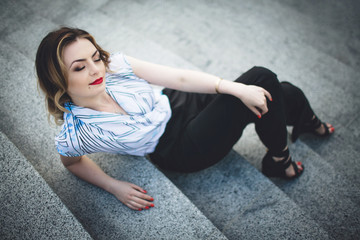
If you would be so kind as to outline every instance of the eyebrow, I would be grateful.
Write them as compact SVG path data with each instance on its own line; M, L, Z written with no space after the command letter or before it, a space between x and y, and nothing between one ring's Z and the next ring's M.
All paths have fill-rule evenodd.
M78 60L74 60L71 64L69 68L70 69L73 63L78 62L84 61L87 59L76 59ZM96 54L98 51L97 49L93 54L92 57L93 58Z

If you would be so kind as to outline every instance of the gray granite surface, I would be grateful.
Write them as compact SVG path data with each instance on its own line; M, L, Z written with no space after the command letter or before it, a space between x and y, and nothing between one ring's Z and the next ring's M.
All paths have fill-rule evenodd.
M0 196L0 239L7 239L11 240L18 239L92 239L87 232L67 208L39 174L27 160L2 132L0 132Z
M135 238L165 238L200 239L210 237L215 239L223 237L217 227L229 238L256 239L277 238L282 239L313 238L322 239L356 239L359 234L360 179L358 158L360 151L359 137L360 115L360 57L359 2L354 0L305 1L287 0L184 1L80 0L51 1L45 0L2 0L0 4L0 14L2 21L0 25L0 99L3 103L0 108L0 130L9 138L76 217L92 237L102 239ZM109 194L79 180L66 171L60 162L54 148L53 139L58 130L48 124L42 97L37 90L33 63L37 45L46 33L62 24L84 28L92 33L103 47L112 52L122 51L129 55L167 65L200 70L218 75L228 79L235 79L240 74L255 65L265 66L277 73L279 79L293 82L304 90L318 116L334 124L337 132L329 139L320 139L307 135L291 146L294 157L306 163L306 171L300 179L292 182L285 182L272 179L274 185L254 168L260 169L260 162L265 151L250 125L234 149L242 156L232 153L218 166L222 172L215 168L192 175L176 176L174 180L184 192L186 197L160 172L144 158L99 154L93 156L94 160L108 173L117 178L129 180L144 187L153 194L157 202L156 208L139 213L128 210ZM203 192L216 205L208 204L205 199L195 193L201 190L198 185L191 187L192 182L198 183L200 178L204 187L214 192ZM227 179L233 183L220 190L220 179ZM237 196L241 199L239 204L232 199ZM280 223L288 223L280 229ZM207 218L214 222L215 228Z
M203 213L230 239L286 239L288 234L291 232L290 239L329 239L330 237L325 231L282 191L273 185L274 184L234 151L232 151L219 163L205 170L196 173L184 174L167 172L166 174ZM297 180L291 184L297 186Z
M301 140L311 141L311 146L316 146L315 142L321 142L325 145L335 141L338 136L336 135L328 139L323 139L310 135L306 135L291 145L290 150L293 159L300 161L304 164L306 170L300 178L293 182L272 178L271 180L307 214L311 216L323 229L330 233L336 239L356 239L359 232L360 216L358 183L359 179L356 176L358 165L354 161L355 151L349 152L345 155L336 159L342 161L333 161L335 157L330 158L327 153L320 155ZM265 150L256 136L252 124L245 131L242 139L234 147L235 151L242 153L251 164L260 170L261 168L261 157L265 154ZM335 150L328 148L329 152ZM343 142L340 146L344 146Z

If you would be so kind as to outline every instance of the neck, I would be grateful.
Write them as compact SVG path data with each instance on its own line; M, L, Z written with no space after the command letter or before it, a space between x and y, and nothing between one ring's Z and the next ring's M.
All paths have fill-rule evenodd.
M95 110L101 111L105 105L106 106L108 104L111 97L105 92L107 91L103 91L102 93L92 97L78 98L80 97L76 98L71 97L72 100L75 105L82 107L89 108Z

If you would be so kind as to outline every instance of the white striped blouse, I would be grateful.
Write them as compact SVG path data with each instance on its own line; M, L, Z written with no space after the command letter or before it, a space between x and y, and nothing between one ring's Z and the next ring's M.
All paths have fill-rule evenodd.
M70 113L64 113L64 122L61 128L61 132L55 137L55 142L57 150L61 155L68 156L79 156L99 152L103 152L143 156L154 151L159 139L164 132L167 123L171 116L171 109L167 95L155 94L150 84L146 81L136 76L131 67L122 53L118 53L111 56L111 61L109 67L111 72L107 73L105 78L106 84L106 92L129 114L127 115L103 112L77 106L70 102L65 104L65 107Z

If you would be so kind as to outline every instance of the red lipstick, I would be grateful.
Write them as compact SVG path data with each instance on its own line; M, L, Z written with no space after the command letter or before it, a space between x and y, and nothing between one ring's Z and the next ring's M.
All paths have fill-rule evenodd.
M95 80L95 81L90 84L91 85L97 85L102 83L103 82L103 78L101 77Z

